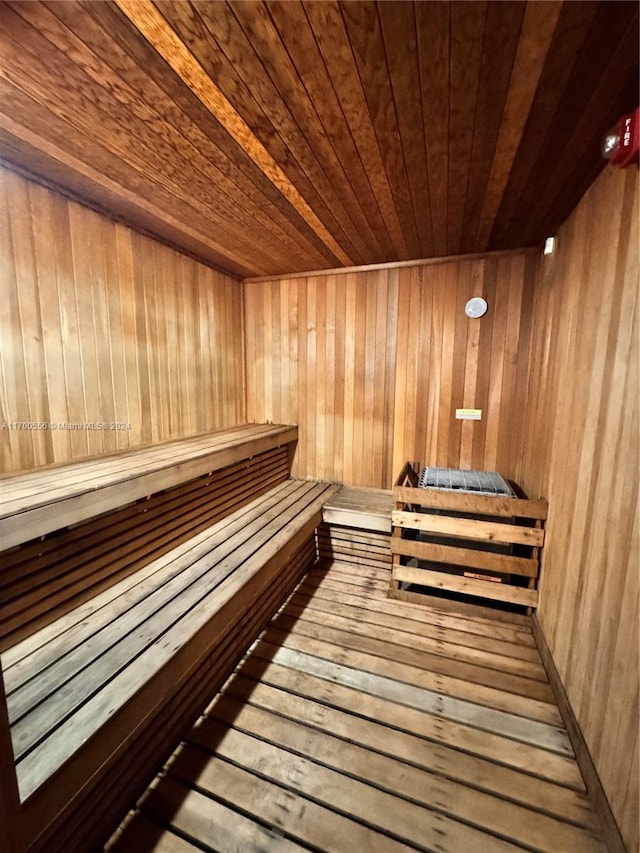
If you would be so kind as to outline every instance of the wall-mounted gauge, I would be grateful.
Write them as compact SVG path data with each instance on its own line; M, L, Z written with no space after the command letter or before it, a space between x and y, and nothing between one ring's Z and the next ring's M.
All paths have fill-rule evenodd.
M466 303L465 310L466 315L470 318L480 318L485 314L488 308L488 305L485 299L481 297L473 297Z

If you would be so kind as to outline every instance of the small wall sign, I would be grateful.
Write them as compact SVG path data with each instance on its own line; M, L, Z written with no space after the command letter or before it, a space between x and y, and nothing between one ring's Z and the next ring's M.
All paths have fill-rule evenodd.
M456 410L455 418L459 420L474 420L478 421L481 420L482 414L482 409L465 409L461 408Z

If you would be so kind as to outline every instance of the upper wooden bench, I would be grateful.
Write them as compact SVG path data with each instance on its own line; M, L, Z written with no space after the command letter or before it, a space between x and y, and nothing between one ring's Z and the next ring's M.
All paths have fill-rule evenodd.
M322 505L338 488L329 484L288 479L296 426L248 425L161 446L8 478L2 482L2 529L6 548L0 555L0 643L25 838L28 851L84 851L97 848L203 706L316 557L315 532L321 521Z
M296 426L249 425L151 448L12 477L0 482L0 510L5 533L2 545L13 542L15 546L0 553L0 651L9 646L126 576L288 477L292 447L298 435Z
M68 525L75 523L230 465L237 461L297 440L297 427L277 425L242 425L209 434L101 458L14 475L0 479L0 549L7 549Z

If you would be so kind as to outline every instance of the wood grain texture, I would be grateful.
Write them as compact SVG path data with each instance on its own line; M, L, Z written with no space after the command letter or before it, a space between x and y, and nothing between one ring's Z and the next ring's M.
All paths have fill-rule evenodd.
M2 499L0 503L0 533L5 549L59 529L60 525L71 525L134 501L274 448L295 441L296 428L267 425L246 425L176 442L168 442L131 452L29 472L2 480Z
M518 253L433 264L244 283L248 420L299 423L299 442L293 470L296 476L334 480L350 485L390 488L406 459L423 459L426 464L500 471L505 476L513 478L522 450L528 338L527 313L535 282L537 259L533 254ZM467 320L463 306L471 295L485 295L491 308L483 320ZM478 422L455 421L455 408L481 407L484 418Z
M640 396L638 377L638 173L634 168L622 173L611 168L597 180L558 235L557 253L544 259L533 312L532 356L525 450L516 478L530 496L545 495L550 506L537 617L628 850L638 850L638 403Z
M538 571L538 560L477 551L467 548L458 548L450 546L425 542L420 542L394 537L391 541L391 549L394 554L402 555L433 562L460 566L467 570L473 568L507 574L515 574L530 577L537 577Z
M62 849L76 851L97 848L134 801L149 772L158 765L231 670L315 556L313 532L321 520L322 503L337 489L327 484L287 481L193 536L136 574L19 644L9 652L13 682L7 692L29 850ZM76 665L67 669L71 654ZM252 478L247 469L240 477ZM46 713L40 700L49 704Z
M394 485L393 496L396 501L436 509L442 509L456 512L494 516L511 519L515 516L520 518L545 520L548 513L548 506L545 500L529 500L513 498L502 498L497 496L467 493L439 488L417 489L404 486Z
M538 599L538 594L536 590L512 586L507 584L491 583L458 576L444 572L421 569L415 569L403 566L398 566L393 568L393 581L404 582L466 595L530 607L536 607Z
M599 140L622 113L635 107L638 96L637 8L634 3L599 0L580 2L506 2L423 0L418 2L238 0L212 3L159 0L155 2L0 2L0 158L233 275L270 274L536 245L565 219L603 165Z
M349 256L345 254L296 188L287 177L283 170L184 44L162 15L151 5L141 6L129 0L116 0L117 6L129 19L133 25L167 62L174 71L220 123L320 238L340 261L349 263Z
M448 536L481 541L502 542L508 542L538 547L543 545L544 537L544 532L536 528L523 527L507 524L455 517L451 518L446 515L435 515L394 510L392 514L392 522L394 526L403 527L425 531L431 533L442 533Z
M393 498L390 491L358 488L343 487L323 508L323 520L328 523L344 527L363 528L367 530L387 533L391 533L391 513L393 506Z
M379 852L422 849L515 851L528 850L602 851L604 847L563 729L540 723L541 715L560 723L527 622L516 628L477 615L453 617L441 610L389 603L379 583L380 568L333 563L312 569L196 725L145 796L113 848L121 853L134 850L140 826L164 828L166 844L174 831L201 845L214 837L219 849L254 848L289 851L292 844L339 853L348 847ZM520 706L519 717L497 709L504 706ZM271 838L261 827L278 827L279 837ZM221 800L226 812L218 816Z
M532 630L555 698L573 747L585 784L600 820L604 837L610 853L627 853L628 849L624 842L587 746L574 714L558 672L536 618L532 618Z
M395 508L392 512L391 550L393 554L393 566L388 593L393 599L417 602L422 593L432 596L430 588L457 594L450 602L453 607L463 595L535 608L538 598L536 587L539 565L539 551L544 543L544 533L540 519L546 518L548 508L545 501L506 499L434 489L409 488L395 484L393 490ZM407 464L397 482L412 481L420 467L419 463ZM531 523L531 517L537 517L535 527L523 526ZM523 588L522 578L528 578L527 589ZM500 541L509 547L494 548ZM480 573L472 572L472 568L480 569ZM417 585L412 589L405 584Z
M167 489L119 509L98 516L63 530L59 529L61 517L67 520L64 505L58 507L58 528L52 536L38 538L27 545L0 553L0 651L4 652L19 640L90 599L93 604L98 595L118 580L135 574L161 555L285 479L288 472L288 449L283 447L249 458L247 454L241 461L183 485Z
M8 473L136 448L234 425L244 420L241 296L239 282L3 168L0 172L0 244L5 261L0 286L0 333L2 340L0 411L3 424L79 424L81 428L3 428L0 432L0 472ZM121 428L85 429L85 423L121 424Z

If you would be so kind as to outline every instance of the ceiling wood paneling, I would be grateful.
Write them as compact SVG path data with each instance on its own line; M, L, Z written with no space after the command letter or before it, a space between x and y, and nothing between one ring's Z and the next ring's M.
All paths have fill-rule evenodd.
M621 113L637 104L637 4L628 2L369 2L194 2L119 0L112 2L1 2L0 7L0 158L238 277L534 246L561 224L603 164L599 151L601 136Z

